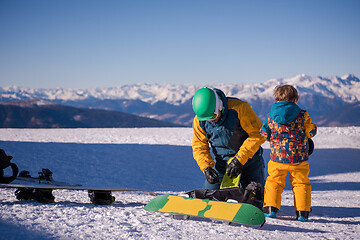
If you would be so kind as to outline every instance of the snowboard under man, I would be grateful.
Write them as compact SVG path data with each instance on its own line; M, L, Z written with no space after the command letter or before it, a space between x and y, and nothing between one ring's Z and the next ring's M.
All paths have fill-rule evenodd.
M245 189L247 185L253 181L261 184L263 189L264 183L264 163L261 145L264 141L260 131L262 124L258 117L247 102L242 101L236 98L226 97L220 89L202 88L194 94L192 105L194 111L196 115L193 121L193 137L192 142L193 156L201 170L205 175L205 189L219 189L220 185L225 173L231 178L237 177L240 173L240 185ZM210 146L211 146L214 157L210 154ZM228 160L232 158L228 165Z

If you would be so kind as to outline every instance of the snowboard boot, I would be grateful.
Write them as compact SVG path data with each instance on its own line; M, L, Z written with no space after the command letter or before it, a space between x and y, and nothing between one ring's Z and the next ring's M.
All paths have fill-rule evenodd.
M96 205L108 205L114 202L115 201L115 197L111 195L111 191L88 191L88 194L90 198L90 202L95 204Z
M276 218L276 213L277 213L279 209L275 208L277 207L268 206L266 207L264 207L264 211L263 211L265 216L268 217L272 218Z
M309 211L296 211L296 216L297 220L303 222L307 222L309 217Z

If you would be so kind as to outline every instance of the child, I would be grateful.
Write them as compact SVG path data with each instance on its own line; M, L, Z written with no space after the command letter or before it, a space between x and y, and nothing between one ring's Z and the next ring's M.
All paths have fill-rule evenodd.
M268 164L268 171L269 175L265 184L264 209L265 216L275 218L277 212L281 206L281 195L286 183L286 177L289 172L290 176L290 181L293 189L294 197L294 205L298 221L308 221L309 212L311 211L311 187L308 175L310 171L308 161L309 145L308 140L315 135L318 127L312 122L307 111L301 109L297 104L299 97L297 90L292 85L281 85L276 87L274 91L275 101L261 129L261 133L266 140L270 141L271 152L270 157L271 158Z

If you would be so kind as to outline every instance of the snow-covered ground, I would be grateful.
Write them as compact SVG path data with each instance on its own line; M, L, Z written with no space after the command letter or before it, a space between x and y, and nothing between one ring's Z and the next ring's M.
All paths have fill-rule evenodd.
M345 128L319 128L318 134L314 139L316 150L309 161L311 170L310 175L313 189L312 196L312 210L309 223L295 222L291 186L287 185L283 194L283 203L277 219L268 219L262 228L237 225L230 225L217 221L208 221L204 219L184 220L176 220L165 214L144 211L144 205L154 197L141 193L112 192L117 202L108 206L96 206L90 203L86 191L54 190L55 204L41 204L34 201L29 202L16 200L13 189L0 189L0 239L360 239L360 127L347 127ZM43 168L48 168L53 171L55 180L94 186L119 187L135 188L155 191L160 194L167 193L178 194L203 186L204 178L192 157L191 146L192 128L136 128L134 129L0 129L0 147L14 157L13 162L17 164L21 170L29 170L34 177ZM264 156L266 163L269 158L269 145L264 143Z

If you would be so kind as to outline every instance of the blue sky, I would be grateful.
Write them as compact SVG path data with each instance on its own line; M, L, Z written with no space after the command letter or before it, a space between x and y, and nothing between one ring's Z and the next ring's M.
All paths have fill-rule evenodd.
M267 1L247 0L178 0L97 0L0 0L0 86L18 85L23 87L46 88L58 87L69 88L82 88L107 87L138 83L204 84L219 83L250 83L263 82L272 78L290 77L303 73L313 76L340 76L350 73L360 77L360 1L342 0Z

